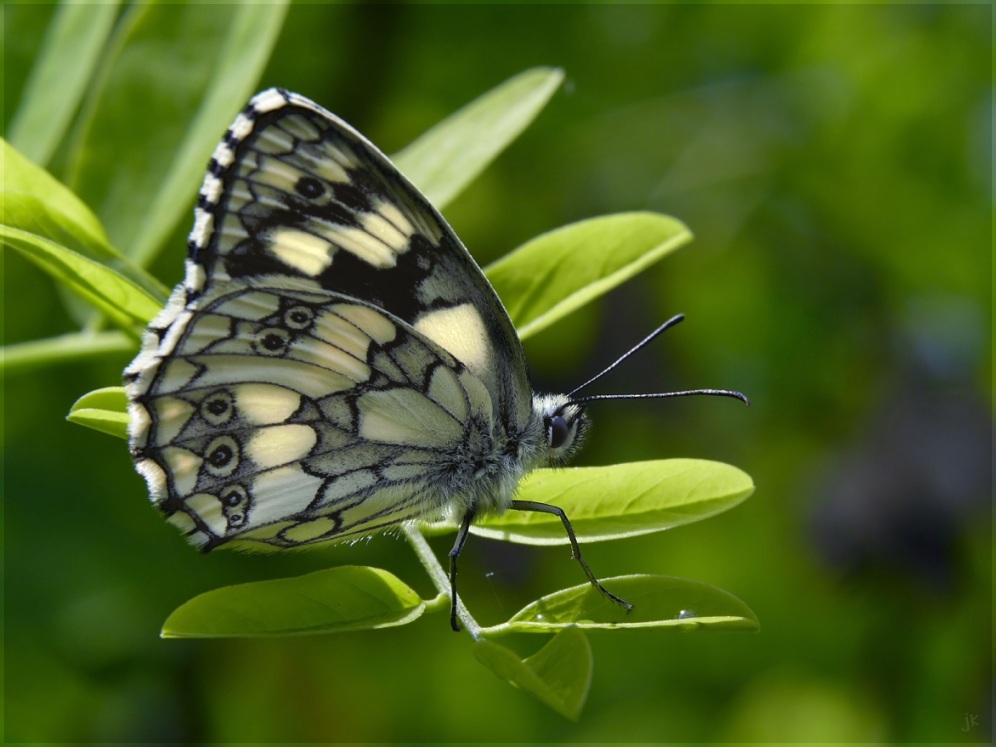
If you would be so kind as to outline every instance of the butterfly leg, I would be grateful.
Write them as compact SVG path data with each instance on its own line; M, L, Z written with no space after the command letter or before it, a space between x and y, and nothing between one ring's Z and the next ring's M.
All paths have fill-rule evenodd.
M464 516L453 547L449 554L450 564L451 608L450 622L453 630L459 632L460 628L457 618L458 601L457 590L457 562L468 535L470 526L475 515L475 511L469 510Z
M565 529L572 548L572 555L580 564L588 580L596 590L611 601L621 606L628 612L632 611L633 605L605 589L595 576L582 556L579 544L572 525L566 514L561 508L551 505L533 501L513 500L509 508L514 510L531 511L552 514L560 518Z

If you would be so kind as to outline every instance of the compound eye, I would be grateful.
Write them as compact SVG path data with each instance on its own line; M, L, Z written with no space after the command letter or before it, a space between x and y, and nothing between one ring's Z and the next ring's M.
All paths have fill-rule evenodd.
M570 428L565 418L559 415L555 415L547 419L547 437L549 447L555 449L562 447L567 440L570 432Z

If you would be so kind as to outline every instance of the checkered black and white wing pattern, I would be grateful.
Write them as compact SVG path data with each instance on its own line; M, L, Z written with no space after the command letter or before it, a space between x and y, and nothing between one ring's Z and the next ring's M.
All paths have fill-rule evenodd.
M441 216L377 149L341 120L305 98L275 88L254 97L214 152L198 201L184 280L146 332L141 352L125 372L131 419L131 452L156 504L197 546L289 547L361 536L414 519L465 515L507 508L521 475L536 462L542 434L536 418L521 345L492 287Z
M473 495L477 469L467 457L476 447L478 460L490 455L470 443L489 443L494 449L492 399L484 386L461 362L382 309L341 295L315 291L307 284L290 278L278 287L233 281L224 290L206 293L180 317L182 331L171 342L171 350L146 366L131 385L144 393L133 397L133 456L150 485L153 499L194 544L210 549L223 543L279 548L365 535L409 520L442 515L456 495Z
M213 156L200 195L189 250L192 263L205 271L188 278L192 292L229 278L251 278L266 275L291 275L309 279L324 289L364 300L388 311L452 352L486 383L496 399L496 407L511 429L521 427L531 412L531 393L523 351L508 315L489 282L442 216L375 146L339 118L302 96L273 88L254 97L232 125Z

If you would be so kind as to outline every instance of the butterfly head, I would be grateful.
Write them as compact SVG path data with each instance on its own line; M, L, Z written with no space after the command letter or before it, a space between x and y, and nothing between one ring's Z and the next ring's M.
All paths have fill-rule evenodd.
M542 425L542 441L547 462L552 465L562 464L570 460L580 446L590 422L584 412L583 406L570 400L569 395L539 394L534 396L533 407L538 420Z

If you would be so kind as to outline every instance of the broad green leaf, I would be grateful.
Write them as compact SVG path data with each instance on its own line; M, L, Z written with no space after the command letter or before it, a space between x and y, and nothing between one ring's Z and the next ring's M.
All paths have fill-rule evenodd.
M18 251L91 305L104 313L127 331L137 325L143 326L161 310L163 304L146 291L107 266L83 256L49 240L22 230L0 226L0 237L5 245Z
M254 582L219 588L197 596L177 608L164 623L161 635L166 638L287 636L372 629L402 625L417 619L424 610L424 603L418 594L390 573L381 569L358 566L342 566L291 578Z
M68 421L91 428L115 436L126 439L129 420L127 409L127 397L123 387L107 387L86 393L74 403L67 417Z
M105 53L105 65L84 106L70 152L68 182L102 219L114 243L140 264L147 262L189 209L211 153L234 116L252 92L281 27L286 10L286 2L232 4L133 4L127 8Z
M593 669L593 655L587 638L578 628L564 628L547 645L534 655L523 660L515 653L501 645L485 640L476 643L473 650L476 658L500 678L528 692L568 719L577 720L588 695Z
M9 140L31 160L41 164L48 162L59 142L63 140L72 117L78 107L89 80L97 64L118 12L118 2L109 0L99 4L63 2L56 11L47 30L43 46L34 63L18 108L9 126Z
M100 222L84 203L67 188L4 141L0 141L4 180L0 203L3 225L48 241L96 263L105 265L145 291L161 307L167 296L167 289L152 276L127 261L110 243Z
M582 221L559 228L534 238L487 267L485 271L506 307L522 340L545 328L576 309L614 288L689 241L693 236L686 226L676 219L653 213L638 212L605 216Z
M503 624L484 630L491 634L518 632L551 632L569 627L614 629L621 628L667 627L684 630L717 629L758 630L759 624L753 611L739 599L725 591L703 583L672 577L652 575L632 575L602 579L603 586L634 605L630 613L604 597L589 584L568 588L543 597L528 605Z
M551 504L562 508L570 519L579 541L588 542L624 538L668 529L721 513L746 499L755 490L751 478L739 469L722 463L692 459L672 459L620 464L610 466L535 470L522 481L517 495L519 499ZM569 543L563 525L556 516L540 512L508 511L501 516L484 519L470 529L476 535L533 545L556 545Z
M441 209L457 195L505 149L536 117L562 82L564 75L562 70L554 68L533 68L517 75L478 98L432 128L391 158L400 170L411 180L436 208Z

